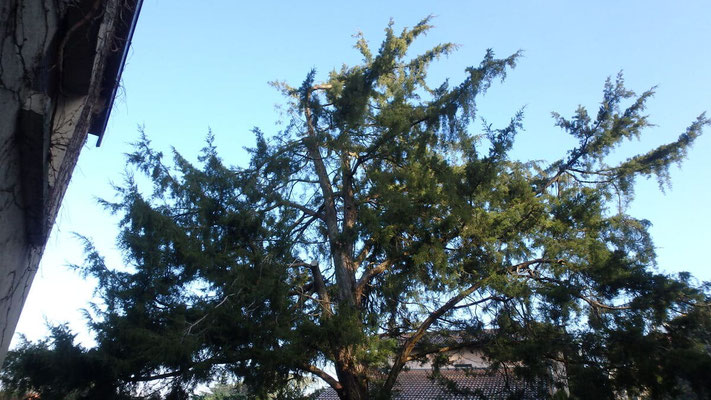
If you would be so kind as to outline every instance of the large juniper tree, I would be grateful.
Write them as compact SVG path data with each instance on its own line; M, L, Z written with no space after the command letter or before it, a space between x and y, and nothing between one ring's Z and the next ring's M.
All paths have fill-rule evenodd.
M478 343L495 367L514 366L520 377L550 389L567 384L572 395L581 398L612 398L620 394L659 397L683 392L711 396L704 374L711 367L708 292L692 286L688 276L673 277L654 272L655 251L648 233L649 222L624 213L637 176L656 176L662 185L667 182L669 165L680 161L709 120L702 114L673 142L615 164L606 161L609 153L624 141L639 137L650 124L643 110L653 91L638 95L624 87L622 76L606 81L599 109L593 115L580 106L569 119L555 113L555 123L578 144L553 163L511 160L509 153L522 123L522 113L515 114L507 126L476 128L476 99L516 64L519 54L498 60L490 50L478 66L468 68L461 84L430 86L426 79L428 65L454 48L446 43L410 59L406 54L411 43L430 28L427 20L397 35L391 24L379 49L374 53L362 37L356 42L364 63L332 72L325 82L316 82L312 71L300 87L279 86L289 99L290 124L274 136L258 131L248 167L224 166L210 138L196 167L176 152L168 164L143 136L128 161L153 180L152 193L145 193L131 178L119 190L121 201L106 205L123 216L119 241L129 265L124 269L109 269L91 246L84 272L97 278L103 302L92 325L99 346L92 354L117 386L168 378L175 397L197 382L208 382L219 374L235 375L264 394L304 374L319 377L344 399L388 398L406 362L440 353L450 347Z

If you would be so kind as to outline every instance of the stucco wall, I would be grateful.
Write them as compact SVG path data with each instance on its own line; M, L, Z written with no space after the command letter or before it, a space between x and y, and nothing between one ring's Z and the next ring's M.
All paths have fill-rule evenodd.
M1 0L0 5L0 365L4 359L43 251L46 240L55 218L81 149L85 142L92 116L103 109L106 102L101 96L104 67L109 54L117 52L114 37L121 0Z
M485 368L489 366L489 364L480 351L469 349L461 349L459 350L451 351L444 354L448 357L449 365L445 368L453 368L459 364L463 364L473 368ZM420 361L412 361L407 363L406 366L409 369L424 369L429 370L433 369L433 364L434 356L430 356L424 362Z
M0 361L4 357L37 267L43 245L30 245L26 228L26 211L29 200L23 193L22 176L22 162L20 141L33 136L42 142L44 132L19 132L21 110L44 113L51 107L47 96L42 94L42 89L45 85L41 77L44 72L42 67L57 29L60 14L53 1L36 1L20 2L16 0L5 0L0 3L0 32L3 36L0 48L0 331Z

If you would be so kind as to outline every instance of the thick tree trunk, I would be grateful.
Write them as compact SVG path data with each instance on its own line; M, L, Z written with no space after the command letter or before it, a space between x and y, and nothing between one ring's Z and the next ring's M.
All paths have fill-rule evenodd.
M354 259L355 241L354 228L357 215L357 209L354 198L350 156L346 154L341 157L342 190L335 192L326 165L322 156L316 128L312 122L312 111L309 106L311 92L315 90L328 89L329 85L317 85L307 90L304 105L304 113L307 129L306 147L312 160L324 201L323 205L325 222L338 293L335 310L342 317L348 320L355 318L355 329L362 329L360 315L360 297L357 293L356 270L358 265ZM341 388L336 391L342 400L368 400L368 387L365 367L357 363L352 345L340 348L336 352L336 371ZM337 196L343 197L342 226L339 226L339 217L337 207ZM315 282L321 271L314 271Z
M341 400L368 400L368 391L366 379L351 371L341 369L339 364L337 374L342 387L341 391L337 392Z

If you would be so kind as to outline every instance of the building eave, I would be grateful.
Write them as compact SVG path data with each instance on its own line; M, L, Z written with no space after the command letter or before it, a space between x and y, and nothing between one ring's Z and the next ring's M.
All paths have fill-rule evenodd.
M105 105L101 111L92 117L89 128L89 133L98 137L96 145L98 148L101 145L108 123L115 99L117 93L120 86L121 76L123 72L126 62L141 9L143 0L128 0L121 11L120 20L127 20L130 16L130 22L125 24L119 24L116 31L117 45L120 45L121 50L112 54L107 60L104 72L101 91L101 97L104 101Z

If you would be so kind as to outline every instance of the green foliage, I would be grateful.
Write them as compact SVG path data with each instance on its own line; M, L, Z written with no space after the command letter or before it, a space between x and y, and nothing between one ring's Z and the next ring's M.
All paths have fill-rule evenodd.
M19 397L27 393L35 392L41 394L42 399L56 400L71 399L122 399L129 398L123 389L115 386L113 381L115 370L103 360L99 351L86 349L74 343L75 336L63 325L51 327L51 333L49 338L38 343L31 343L23 338L20 344L7 358L0 376L3 386Z
M245 400L249 399L268 400L307 400L315 397L312 396L303 396L301 392L303 388L298 384L291 381L274 392L266 394L257 394L241 383L219 383L212 386L208 393L193 396L191 400Z
M327 81L318 84L313 70L300 87L280 86L289 101L291 121L284 130L268 138L258 129L247 167L227 167L220 158L210 136L195 165L175 151L167 164L143 134L127 161L152 181L152 190L145 193L131 176L117 189L121 200L103 204L122 217L119 243L128 265L112 270L87 240L87 263L78 269L99 280L98 293L103 300L91 325L99 345L92 351L70 346L84 361L96 357L111 369L96 368L117 392L150 381L168 382L160 392L169 398L184 398L196 384L213 382L216 376L237 376L254 398L286 394L308 375L322 378L344 399L391 398L394 381L408 360L424 360L448 346L480 346L494 369L512 369L520 379L574 398L614 398L625 395L659 398L681 395L710 396L704 375L711 363L709 288L693 286L688 276L672 277L655 272L654 246L648 232L650 223L624 214L637 176L657 176L661 185L669 182L669 165L680 162L709 121L703 114L674 142L611 165L607 156L624 141L642 136L649 123L643 111L654 90L637 95L625 87L621 75L605 84L600 108L594 117L580 106L569 119L554 113L555 124L576 139L577 145L554 163L512 160L509 153L523 122L523 111L513 116L507 126L472 128L477 116L476 99L515 66L519 53L498 60L490 49L479 66L467 68L461 84L431 87L425 78L429 64L455 48L449 43L408 59L408 46L430 28L428 19L396 35L391 23L377 52L360 36L357 45L364 63L331 72ZM25 344L8 359L14 372L32 354L56 354L64 348L56 343ZM46 378L20 381L16 372L5 373L10 386L50 393ZM86 377L84 381L68 381L63 393L95 387L98 377Z
M248 399L248 392L240 385L218 384L210 388L210 393L196 396L192 400L239 400Z

